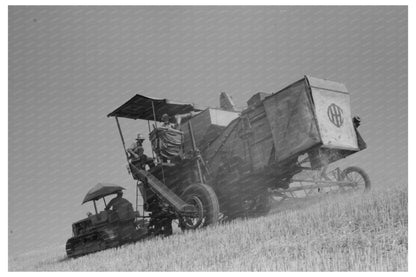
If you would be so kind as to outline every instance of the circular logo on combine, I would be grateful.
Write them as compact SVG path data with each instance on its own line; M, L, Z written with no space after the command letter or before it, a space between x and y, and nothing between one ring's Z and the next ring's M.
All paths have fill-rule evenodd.
M343 123L343 110L338 106L333 103L330 105L329 106L327 111L329 119L336 127L341 127Z

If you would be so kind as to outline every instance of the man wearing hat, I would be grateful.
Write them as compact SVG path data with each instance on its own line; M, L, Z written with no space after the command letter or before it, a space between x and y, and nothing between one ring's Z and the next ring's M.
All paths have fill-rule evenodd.
M123 196L123 192L121 190L117 192L117 196L114 198L106 205L105 210L109 210L112 208L113 211L117 211L120 210L120 207L131 204L130 202L122 197Z
M137 166L135 167L143 168L148 161L148 159L146 155L144 155L143 141L145 140L144 136L139 133L136 138L136 142L133 143L131 147L127 149L127 152L129 156L129 158L133 165Z
M137 160L140 160L141 155L143 155L144 151L143 145L142 145L145 138L139 133L137 136L135 144L134 142L131 147L127 149L127 151L129 155L129 157L133 162Z
M143 142L145 140L144 136L139 133L136 138L136 142L133 143L131 147L127 149L127 153L132 164L137 167L143 169L145 169L145 165L148 164L150 168L154 167L154 163L152 158L147 157L144 153Z
M123 198L123 193L121 190L117 192L117 196L114 198L106 205L105 210L107 211L111 209L113 210L111 211L117 212L118 215L121 220L129 220L133 221L134 219L134 212L132 204L127 200L128 199Z
M162 122L162 127L167 128L173 128L173 124L170 123L170 118L168 114L163 114L161 119L163 123Z

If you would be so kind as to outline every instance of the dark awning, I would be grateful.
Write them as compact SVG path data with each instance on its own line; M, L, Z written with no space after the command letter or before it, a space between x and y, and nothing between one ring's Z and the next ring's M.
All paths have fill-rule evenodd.
M165 99L150 98L145 96L137 94L129 100L124 104L108 115L108 117L121 117L133 119L154 120L154 116L152 106L152 101L154 106L156 119L157 121L161 121L162 115L166 113L170 116L188 113L192 111L200 111L203 109L196 108L194 104L177 102Z
M108 183L98 183L98 184L88 191L82 203L83 204L88 201L97 200L108 195L113 194L125 189L126 188L124 188L120 186Z

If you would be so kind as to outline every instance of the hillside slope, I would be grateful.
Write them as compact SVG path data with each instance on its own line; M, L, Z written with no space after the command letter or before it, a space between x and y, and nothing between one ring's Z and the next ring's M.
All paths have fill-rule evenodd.
M87 256L71 260L65 259L63 248L9 258L9 270L14 271L32 270L37 271L213 271L407 271L408 237L408 199L407 186L394 189L372 192L366 195L340 195L331 197L310 205L282 211L278 211L265 217L238 221L198 231L175 235L165 239L159 238L141 242L116 249L111 249Z

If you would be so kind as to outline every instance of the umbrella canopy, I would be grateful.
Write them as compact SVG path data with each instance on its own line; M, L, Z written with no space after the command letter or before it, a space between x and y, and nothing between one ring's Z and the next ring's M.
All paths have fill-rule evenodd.
M125 189L126 188L109 183L98 183L98 184L88 191L82 203L83 204L88 201L97 200L108 195L113 194Z
M167 114L170 116L180 114L184 114L188 113L192 111L201 111L203 108L190 103L183 103L166 99L151 98L143 95L135 94L131 99L109 114L108 113L108 117L121 117L133 119L151 120L162 121L161 117L163 114Z

